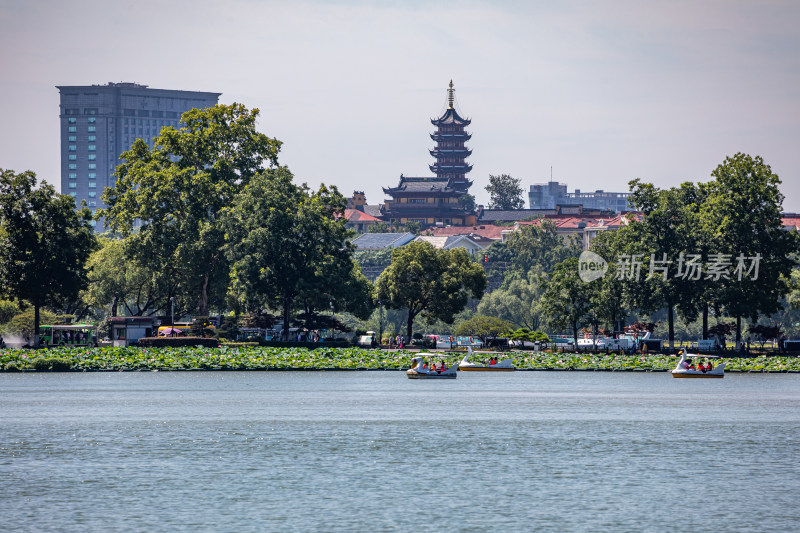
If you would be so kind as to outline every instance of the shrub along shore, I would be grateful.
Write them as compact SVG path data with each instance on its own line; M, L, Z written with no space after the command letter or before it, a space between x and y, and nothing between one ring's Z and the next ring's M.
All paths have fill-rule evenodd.
M321 348L221 347L213 348L191 347L169 348L104 347L100 348L56 348L44 350L10 349L0 350L0 370L7 372L22 371L175 371L198 370L402 370L409 368L416 351L367 350L358 348ZM560 353L515 351L508 353L518 370L629 371L669 371L675 367L678 358L659 354L633 355ZM722 359L728 372L800 372L800 356L756 356L758 357ZM463 353L451 352L448 359L453 362L463 357ZM473 361L481 360L481 354L474 354Z

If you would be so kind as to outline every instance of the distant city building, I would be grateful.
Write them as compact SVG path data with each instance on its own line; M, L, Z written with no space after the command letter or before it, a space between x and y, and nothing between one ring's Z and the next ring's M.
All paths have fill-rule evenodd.
M583 192L577 188L574 193L567 193L567 184L551 181L547 183L530 185L529 195L529 208L534 209L554 209L559 205L582 205L584 209L590 209L607 210L617 212L632 210L628 203L629 192L609 192L602 190L597 190L593 192Z
M384 193L393 198L385 201L382 218L388 222L404 224L410 222L418 222L421 226L444 225L470 225L475 223L475 215L466 209L459 199L467 193L472 183L465 176L473 167L464 160L473 153L464 145L472 136L464 129L472 122L460 116L454 108L454 87L451 79L448 90L448 108L440 118L430 120L437 130L430 138L436 142L436 147L429 152L437 160L429 167L436 177L406 177L401 174L399 184L395 187L384 188Z
M104 188L114 185L115 179L112 175L122 152L128 150L137 138L141 138L152 147L154 139L166 125L177 127L182 113L195 108L205 108L217 105L220 93L154 89L135 83L109 83L105 85L75 86L57 86L60 92L61 184L61 193L73 195L78 206L84 199L92 210L103 207L100 197ZM96 228L102 230L102 224Z

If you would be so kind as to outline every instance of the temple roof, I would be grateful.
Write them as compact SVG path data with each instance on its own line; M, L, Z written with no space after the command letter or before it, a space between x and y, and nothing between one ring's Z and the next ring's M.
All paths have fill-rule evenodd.
M462 172L466 173L472 171L472 165L467 163L461 164L439 164L438 162L428 166L432 172L440 173L438 172Z
M472 154L472 150L467 148L451 149L445 149L435 148L428 151L433 157L451 155L449 156L463 157L465 158L470 156Z
M436 126L447 125L459 125L466 126L471 123L471 119L465 119L460 116L455 109L451 107L447 109L443 115L437 119L431 119L432 124Z
M447 89L448 97L448 107L444 114L438 119L431 119L432 124L437 126L446 125L461 125L465 126L471 123L470 119L465 119L459 116L454 107L454 93L455 91L453 81L451 79Z
M435 141L444 140L463 140L465 143L471 139L471 134L465 131L459 132L435 132L429 134L430 138Z
M383 188L384 194L389 194L403 192L429 192L450 193L455 192L450 178L440 177L406 177L401 174L400 181L397 187Z

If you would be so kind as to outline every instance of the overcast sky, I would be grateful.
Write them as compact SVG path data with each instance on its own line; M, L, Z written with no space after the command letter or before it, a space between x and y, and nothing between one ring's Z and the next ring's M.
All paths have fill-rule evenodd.
M800 3L796 1L679 0L673 1L466 1L452 2L286 1L230 0L224 1L0 0L1 95L0 168L31 170L59 187L59 95L55 86L137 82L155 88L222 92L221 103L239 102L261 110L259 130L284 142L280 158L302 182L335 184L345 196L363 189L370 205L384 201L381 187L396 185L400 174L429 176L431 119L444 111L447 83L453 78L459 110L472 119L472 192L480 203L488 203L488 175L506 173L521 179L524 187L554 178L573 189L627 191L627 182L636 177L666 188L687 180L703 182L725 157L740 151L764 157L783 181L784 210L800 212Z

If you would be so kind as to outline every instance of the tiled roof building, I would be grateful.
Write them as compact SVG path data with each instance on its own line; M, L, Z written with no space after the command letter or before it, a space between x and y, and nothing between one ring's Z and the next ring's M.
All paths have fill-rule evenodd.
M366 233L361 235L352 241L357 250L380 250L399 247L415 239L415 235L411 233Z
M472 154L465 144L471 136L464 128L470 124L470 120L462 118L454 108L454 88L451 80L448 91L448 108L440 118L431 120L438 130L430 136L436 143L436 147L429 152L437 160L429 167L436 177L406 177L401 174L399 184L395 187L384 188L384 193L393 197L385 202L382 218L388 222L404 224L408 222L417 222L423 226L442 225L469 225L475 223L475 215L465 209L459 198L467 193L472 183L465 176L473 167L464 160Z

